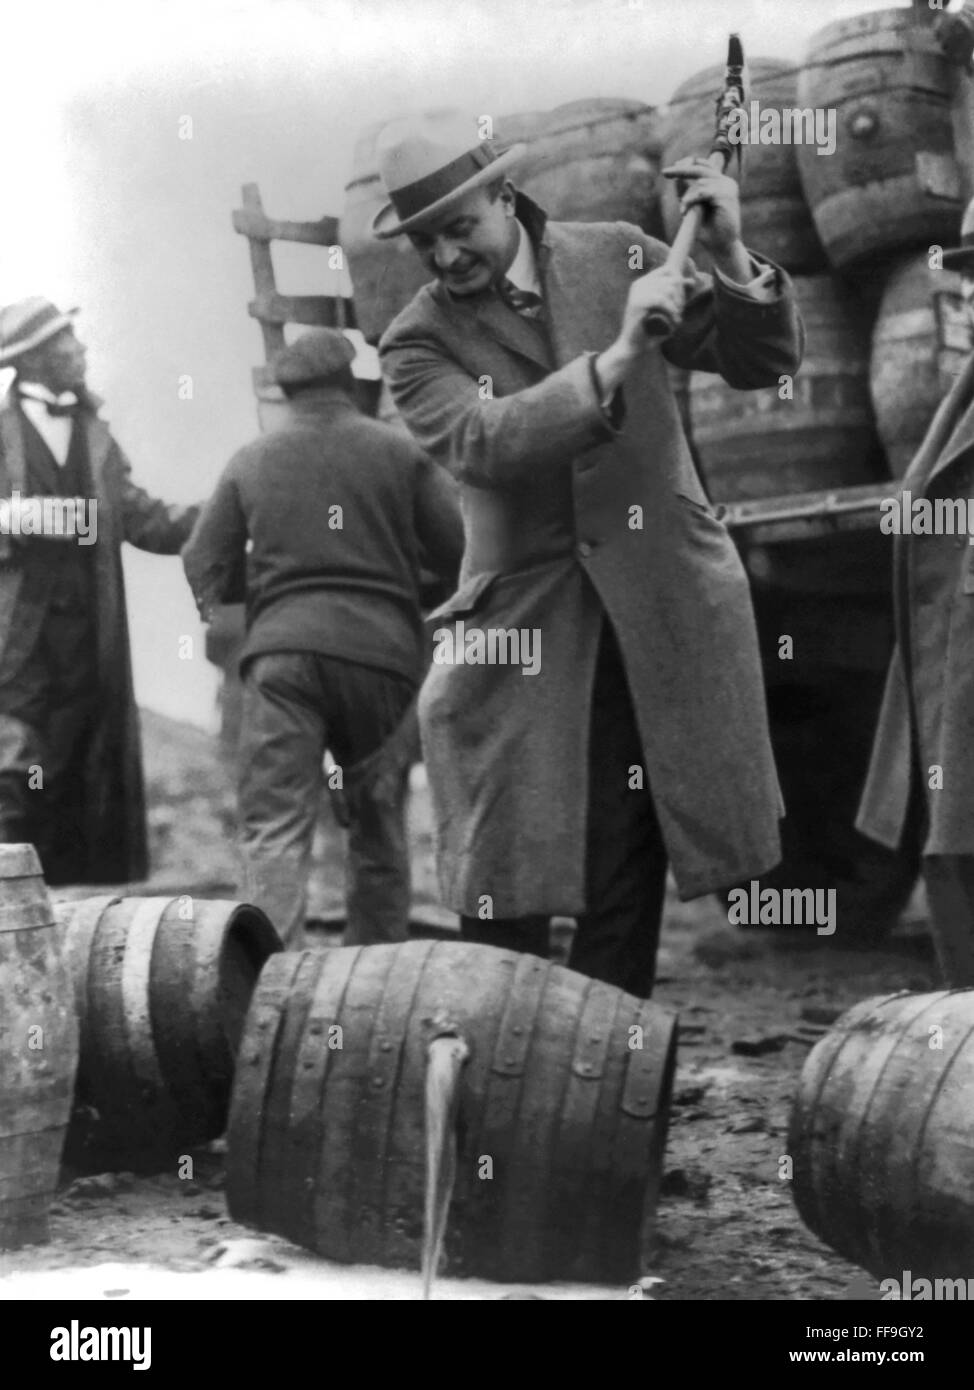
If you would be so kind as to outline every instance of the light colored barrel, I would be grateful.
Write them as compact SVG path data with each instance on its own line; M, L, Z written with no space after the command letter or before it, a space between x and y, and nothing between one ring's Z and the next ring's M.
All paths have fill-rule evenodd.
M867 483L888 476L869 398L869 313L845 285L827 275L795 278L794 284L807 335L803 362L793 381L757 391L735 391L713 373L693 373L690 388L690 416L694 443L707 489L715 502L733 502Z
M741 145L742 164L740 190L743 237L747 244L793 273L812 273L825 267L826 261L800 182L795 146L790 143L749 143ZM694 75L676 90L666 110L663 155L664 167L686 156L704 156L708 154L715 130L715 100L724 87L724 66L714 66ZM753 101L760 111L779 112L796 106L797 68L781 59L757 58L748 61L750 83L745 108L750 138L760 137L761 124L753 131L750 122ZM681 219L674 181L662 179L661 206L667 240L673 240ZM695 259L706 266L707 257L699 252ZM736 164L728 171L736 175Z
M526 113L496 119L491 135L498 149L522 140L530 144L523 161L510 173L514 184L540 203L551 218L558 220L597 221L627 220L658 236L662 230L657 182L660 163L659 121L654 109L627 99L600 98L567 104L550 112ZM368 128L356 142L339 233L353 283L357 323L369 342L376 342L390 322L430 278L405 235L379 242L371 233L372 218L388 200L379 175L375 155L375 142L385 122Z
M158 1171L187 1147L219 1137L225 1128L233 1070L246 1011L264 961L282 947L275 931L260 909L237 902L186 897L120 898L104 896L57 904L67 962L73 979L81 1032L77 1095L79 1109L69 1136L66 1157L73 1167L104 1170ZM83 1118L94 1111L98 1121L87 1127Z
M836 112L836 149L832 155L820 156L814 144L798 145L798 167L821 241L836 268L934 243L949 244L956 237L964 201L961 178L954 152L951 103L957 76L938 43L931 23L917 20L921 10L893 8L858 15L826 26L811 39L798 83L798 107Z
M659 1188L675 1053L676 1017L664 1008L530 955L452 942L422 942L289 954L268 962L255 993L242 1042L228 1129L228 1201L233 1218L285 1235L333 1260L419 1268L425 1184L424 1105L427 1047L437 1025L452 1024L471 1049L460 1087L456 1186L445 1245L450 1270L503 1280L565 1278L625 1281L638 1272L641 1233L654 1212Z
M930 268L927 251L900 261L889 274L872 335L870 390L878 429L893 477L902 477L920 445L936 409L969 356L972 346L970 316L961 296L960 276L950 271Z
M48 1210L57 1182L73 1097L78 1058L78 1033L70 977L61 956L60 936L35 849L29 845L0 845L0 1249L11 1249L48 1240Z
M865 1000L846 1012L806 1058L792 1112L787 1150L793 1161L792 1191L800 1216L815 1234L838 1253L880 1277L901 1279L905 1270L920 1278L970 1278L974 1269L974 1041L974 989L920 994L898 994Z

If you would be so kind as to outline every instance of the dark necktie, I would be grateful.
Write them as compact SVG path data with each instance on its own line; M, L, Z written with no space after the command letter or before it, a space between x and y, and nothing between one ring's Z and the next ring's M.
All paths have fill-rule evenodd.
M543 303L541 296L529 291L522 290L515 286L509 279L506 278L498 284L498 294L505 303L516 312L527 318L535 319L539 317Z

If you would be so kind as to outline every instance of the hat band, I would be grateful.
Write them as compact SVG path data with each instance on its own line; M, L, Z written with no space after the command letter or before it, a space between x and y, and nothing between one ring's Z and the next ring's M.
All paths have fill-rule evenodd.
M53 323L64 316L54 307L43 307L32 317L17 324L16 338L9 341L25 341L49 324Z
M481 170L496 160L496 155L488 145L481 144L423 178L394 190L389 190L389 197L400 219L405 220L413 217L460 187Z
M966 250L970 249L974 249L974 231L961 234L960 245L960 249Z

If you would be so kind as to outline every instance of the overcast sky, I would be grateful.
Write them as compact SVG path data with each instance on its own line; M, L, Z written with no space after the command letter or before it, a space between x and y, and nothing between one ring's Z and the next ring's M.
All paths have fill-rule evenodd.
M728 28L738 30L748 55L800 59L809 35L831 20L877 7L857 0L425 0L35 0L3 11L4 73L0 88L4 209L0 224L0 302L36 293L84 308L78 329L89 347L91 385L107 398L107 413L144 486L178 501L205 496L232 450L257 432L249 369L263 360L260 335L245 309L253 290L246 244L229 226L243 182L257 181L270 214L296 220L340 213L356 135L387 116L431 106L458 105L480 115L535 110L586 97L625 96L660 106L691 73L724 60ZM212 724L214 679L201 654L194 663L177 660L178 638L201 631L177 561L128 554L126 558L138 697L142 704L206 725ZM293 293L323 292L318 249L298 248L278 268L280 289ZM193 401L179 400L176 380L187 373L194 379ZM179 140L179 122L192 117L193 140Z

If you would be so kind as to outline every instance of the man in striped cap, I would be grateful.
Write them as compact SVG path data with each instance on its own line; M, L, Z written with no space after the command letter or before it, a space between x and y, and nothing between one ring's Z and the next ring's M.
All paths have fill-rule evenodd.
M99 414L100 400L86 388L86 349L74 333L75 308L63 313L46 298L33 297L0 309L0 367L13 367L14 383L0 403L0 842L31 842L37 848L48 883L119 883L144 878L148 870L140 737L132 680L121 555L123 540L156 554L176 554L190 532L197 508L169 507L133 483L128 461Z

